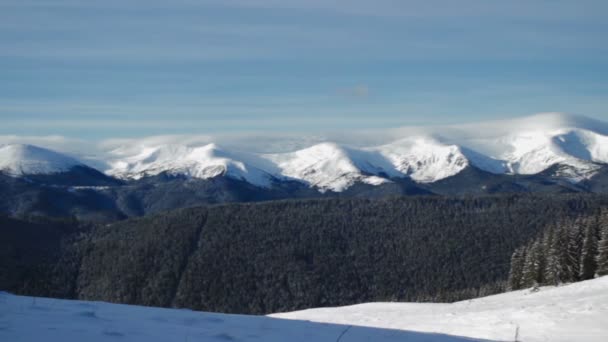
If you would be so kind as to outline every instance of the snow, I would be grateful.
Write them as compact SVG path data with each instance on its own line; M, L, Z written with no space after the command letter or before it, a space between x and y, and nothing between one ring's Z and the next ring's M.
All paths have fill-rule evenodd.
M12 176L16 176L40 174L47 174L58 173L68 171L75 166L84 165L75 159L65 155L46 149L30 145L22 144L11 144L0 146L0 170Z
M174 309L166 309L93 302L25 297L0 292L0 341L21 342L40 342L49 341L78 342L85 341L94 342L109 341L152 342L183 341L220 342L224 341L247 342L283 342L287 341L300 342L316 341L321 342L405 341L418 342L452 342L481 341L462 337L355 326L289 320L260 316L218 314Z
M585 136L593 133L579 130L560 129L549 131L526 131L514 133L497 140L502 145L502 151L495 157L504 161L510 174L537 174L554 165L561 165L570 167L575 170L577 175L572 177L586 178L600 167L593 162L606 162L597 158L592 158L590 152L591 144L583 145L580 139L575 140L571 137L581 134ZM603 150L596 145L593 152L599 154L608 151L608 147Z
M608 276L596 279L558 287L544 287L536 292L529 289L449 304L403 303L373 303L335 308L323 308L271 315L275 317L329 323L414 331L439 333L498 341L514 341L515 333L518 328L519 341L532 342L538 341L565 342L604 342L608 337Z
M409 127L391 130L385 135L395 137L392 141L374 146L360 146L340 144L328 141L292 151L272 153L247 153L223 152L231 158L220 162L205 156L194 160L188 147L179 147L189 152L177 151L169 155L174 159L155 158L153 162L142 162L150 152L163 147L145 148L133 157L118 159L108 173L128 178L134 178L169 170L195 177L208 178L224 173L258 184L266 184L269 177L301 181L321 191L343 191L358 182L377 185L389 182L394 178L407 177L419 183L430 183L456 175L471 165L489 172L499 174L537 174L557 165L559 170L553 175L575 183L593 176L603 164L608 164L608 124L579 116L556 113L544 113L518 119L484 122L475 124L416 128ZM257 174L252 176L250 170L258 170Z
M268 154L263 156L276 164L280 170L282 176L304 181L313 187L315 187L322 191L330 190L338 192L342 191L351 186L356 182L360 181L368 184L377 185L388 182L388 180L375 176L364 175L362 168L357 166L363 164L364 160L355 160L348 150L343 148L336 144L332 143L321 143L308 148L296 151L292 153ZM369 164L367 169L374 168L373 164Z
M517 119L493 121L472 124L430 127L406 127L376 132L375 139L362 139L366 141L385 141L368 145L358 145L356 141L337 143L327 139L304 147L285 136L283 145L274 140L273 146L280 146L280 151L255 151L256 138L245 139L247 146L239 146L228 142L221 147L213 142L213 136L162 136L137 140L129 139L102 143L100 147L111 146L111 150L104 152L98 165L108 165L103 171L112 176L127 179L137 179L165 172L171 174L204 179L226 176L245 181L258 186L268 187L276 180L295 180L322 191L343 191L357 183L380 185L402 177L408 177L419 183L430 183L456 175L470 165L495 174L536 174L558 165L554 176L576 183L594 176L602 166L608 163L608 124L580 116L557 113L545 113ZM27 145L9 145L0 147L0 170L16 175L27 173L50 173L64 170L78 162L57 153ZM260 137L256 140L264 141L266 137ZM364 137L353 132L352 136Z
M364 341L456 342L461 341L514 341L517 330L518 341L533 342L547 341L556 342L604 342L608 334L608 276L596 279L557 287L544 287L535 292L529 289L449 304L419 303L372 303L334 308L321 308L262 316L232 315L104 303L18 296L0 292L0 341L94 341L113 341L117 340L140 341L335 341L349 342Z
M389 144L370 149L378 151L391 162L394 168L404 175L408 176L417 182L426 183L431 183L457 174L469 165L469 161L461 151L459 147L455 145L445 145L429 137L415 137L402 139Z
M207 179L222 175L226 175L261 186L268 186L272 178L271 175L250 163L245 162L249 159L256 160L254 156L247 157L242 153L239 161L236 156L212 143L198 147L194 147L179 145L165 145L150 147L144 147L134 155L119 158L109 161L111 168L107 173L118 178L125 178L138 179L146 176L157 175L164 172L174 175L183 175L195 178Z

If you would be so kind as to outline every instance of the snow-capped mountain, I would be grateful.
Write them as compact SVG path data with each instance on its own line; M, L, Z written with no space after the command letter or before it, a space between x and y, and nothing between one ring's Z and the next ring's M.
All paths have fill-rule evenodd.
M432 138L428 137L416 137L402 139L392 143L371 149L370 150L379 152L389 162L393 169L399 172L399 176L408 176L417 182L426 183L430 183L457 174L469 165L469 161L458 146L443 144Z
M8 145L0 146L0 171L13 176L49 174L64 172L68 171L76 166L84 166L82 163L73 158L66 155L43 148L24 144L12 144Z
M242 153L220 149L213 144L196 147L172 145L146 146L133 155L116 154L107 173L123 178L135 179L164 172L205 179L222 175L244 180L256 185L267 186L272 179L286 179L300 181L323 192L328 190L340 192L359 182L365 184L378 185L388 183L397 178L409 178L418 183L432 183L455 175L471 166L495 174L510 174L533 175L549 169L555 169L551 176L565 179L575 183L593 176L608 160L608 128L606 124L579 116L551 113L519 119L464 125L424 128L402 128L389 132L393 140L377 146L365 147L325 142L291 152L273 153Z
M194 147L178 145L165 145L150 147L143 147L139 153L129 156L124 156L122 151L116 150L112 153L118 157L107 162L112 167L105 173L119 178L134 179L166 173L173 175L182 175L195 178L206 179L224 175L246 181L257 186L268 186L272 178L271 174L261 169L258 165L264 165L264 161L253 155L248 155L244 153L236 154L226 151L213 144L209 144L199 147Z
M281 176L303 181L321 191L331 190L338 192L348 188L357 182L362 182L367 184L376 185L388 182L388 179L373 175L383 171L382 167L376 164L372 158L367 158L362 151L350 150L333 143L321 143L308 148L290 153L270 154L261 156L276 164Z
M463 125L428 127L404 127L376 133L378 144L373 146L360 146L354 141L335 143L329 139L291 151L274 152L270 151L258 152L250 146L239 148L238 144L227 144L231 148L225 148L209 142L212 137L197 145L190 136L180 145L178 137L172 135L170 143L164 144L162 137L130 142L107 151L100 151L106 174L121 179L138 179L163 173L201 179L223 176L247 182L255 186L270 188L275 182L296 181L322 192L341 192L355 184L382 185L406 178L424 186L457 175L467 168L474 168L497 175L537 175L566 180L574 184L592 178L608 161L608 124L585 117L555 113L548 113L523 118ZM82 164L74 159L56 152L28 145L7 145L0 148L0 169L11 175L56 173Z

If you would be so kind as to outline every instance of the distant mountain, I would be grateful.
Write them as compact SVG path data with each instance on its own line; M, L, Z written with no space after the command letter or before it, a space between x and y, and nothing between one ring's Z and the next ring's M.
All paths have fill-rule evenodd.
M32 211L55 215L75 215L79 217L105 217L109 219L140 215L189 206L230 202L245 202L295 198L334 197L379 197L421 194L451 195L526 192L608 192L608 124L579 116L551 113L516 119L474 124L416 128L404 127L385 132L388 142L366 147L325 142L288 152L245 152L234 147L228 148L213 144L140 143L114 147L96 165L108 165L104 170L96 170L73 156L30 145L0 145L0 189L3 195L0 212L23 215Z
M213 144L209 144L198 147L194 147L175 145L169 145L149 147L145 147L137 154L120 159L110 161L111 169L107 170L107 174L126 179L139 179L149 176L154 176L164 173L176 176L181 175L193 178L207 179L219 176L225 176L246 181L254 185L263 186L268 186L273 177L271 173L263 170L265 165L260 166L255 164L265 164L262 160L252 155L240 154L226 151Z
M0 173L10 177L21 178L33 183L60 186L101 186L118 185L122 182L84 164L73 157L47 149L31 145L23 144L11 144L9 145L0 146Z
M419 129L403 128L392 132L393 137L401 132L403 136L389 143L370 147L355 147L326 142L291 152L275 153L241 153L220 148L214 144L196 147L174 145L170 146L144 146L132 155L121 155L109 162L111 166L107 173L126 179L135 179L164 172L205 179L221 175L243 180L255 185L269 187L274 181L289 180L299 181L322 192L328 191L341 192L358 183L374 185L386 184L400 178L408 178L420 184L432 183L454 176L471 166L490 173L502 175L536 175L554 167L555 173L550 176L577 183L594 177L608 161L608 124L583 117L556 113L550 113L512 120L496 121L477 124L424 128Z
M12 144L10 145L0 146L0 170L10 175L17 176L40 174L48 174L64 172L68 171L74 167L84 165L75 159L65 155L46 149L30 145L18 144Z

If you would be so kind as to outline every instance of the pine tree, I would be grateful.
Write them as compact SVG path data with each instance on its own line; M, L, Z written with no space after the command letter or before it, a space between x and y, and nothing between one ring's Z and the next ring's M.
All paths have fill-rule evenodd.
M516 249L512 255L511 260L511 264L508 281L508 290L516 290L521 289L524 263L525 263L525 247L521 247Z
M598 252L598 223L597 219L588 219L585 223L585 231L581 254L579 279L582 280L592 279L596 273L597 265L596 257Z

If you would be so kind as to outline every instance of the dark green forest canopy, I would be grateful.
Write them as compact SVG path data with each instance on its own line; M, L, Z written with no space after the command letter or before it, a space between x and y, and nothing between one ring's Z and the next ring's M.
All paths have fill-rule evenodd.
M184 307L209 311L258 314L324 306L332 306L374 301L452 301L502 290L508 276L512 252L538 235L547 226L566 219L597 212L608 204L608 197L588 194L508 195L465 197L402 197L376 200L352 199L297 200L223 205L184 209L103 225L80 227L53 235L57 241L50 250L41 250L35 239L25 239L19 236L23 224L31 225L28 231L49 225L2 219L2 226L3 244L12 247L11 252L1 254L2 269L13 270L17 260L22 273L2 273L0 283L4 290L26 294L160 306ZM25 260L18 253L30 253L37 250L36 258Z

